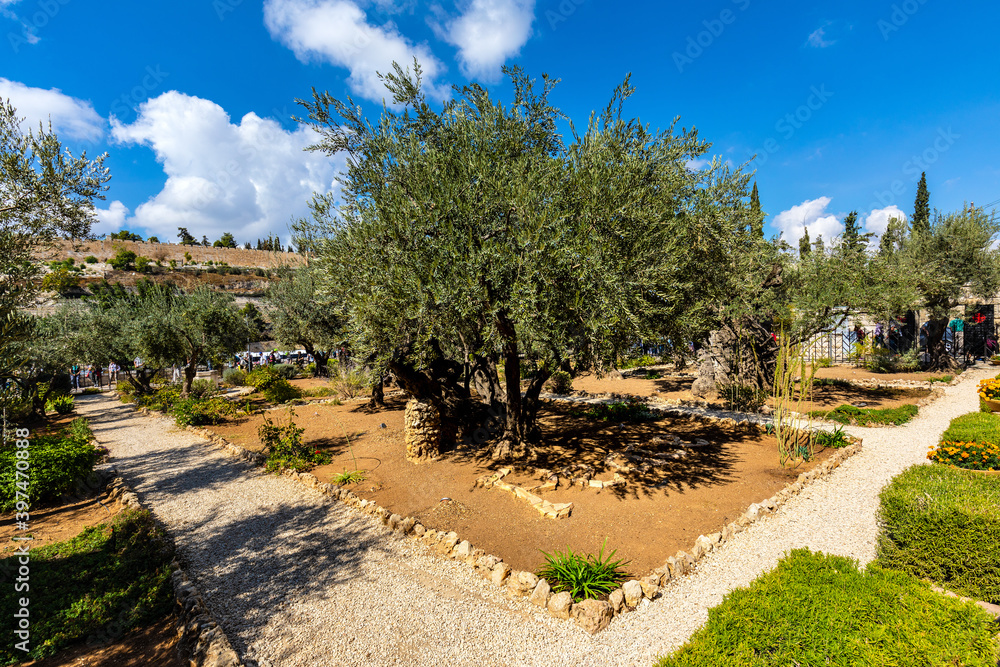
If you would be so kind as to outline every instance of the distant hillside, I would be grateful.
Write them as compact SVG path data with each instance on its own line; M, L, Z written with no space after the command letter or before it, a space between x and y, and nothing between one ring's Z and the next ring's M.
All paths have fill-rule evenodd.
M174 259L180 266L185 260L185 253L190 253L191 261L198 265L205 265L210 261L216 264L222 262L234 267L240 267L273 269L288 266L294 267L304 264L305 258L297 253L279 252L198 246L187 246L169 243L157 243L111 240L77 242L60 241L54 249L38 257L43 262L73 258L77 263L89 256L96 257L100 263L105 263L117 253L118 248L123 248L133 251L139 256L145 256L165 264Z

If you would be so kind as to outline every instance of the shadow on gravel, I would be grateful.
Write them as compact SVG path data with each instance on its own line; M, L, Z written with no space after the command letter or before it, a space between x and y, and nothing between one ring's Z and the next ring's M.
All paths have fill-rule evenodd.
M288 624L288 606L309 597L337 595L337 585L366 576L361 565L371 550L383 550L383 537L368 518L319 496L303 498L296 497L305 490L286 478L272 478L236 459L205 458L215 448L204 443L178 444L129 456L116 456L114 462L148 504L151 495L164 500L156 516L169 522L169 529L193 579L238 652L245 657L249 644L277 617ZM89 413L95 435L104 442L121 439L121 434L113 434L119 420L134 415L132 408L109 401ZM186 518L174 501L188 504L192 515Z

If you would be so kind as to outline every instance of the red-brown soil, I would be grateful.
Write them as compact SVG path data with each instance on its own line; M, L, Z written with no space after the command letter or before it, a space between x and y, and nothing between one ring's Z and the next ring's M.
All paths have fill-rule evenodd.
M898 381L896 380L927 382L931 378L940 378L947 374L956 377L959 373L955 371L920 372L902 373L874 373L861 368L856 368L851 366L837 365L829 367L816 369L816 378L836 378L850 380L865 380Z
M56 655L39 661L21 663L22 667L184 667L188 664L177 655L176 647L178 640L176 627L178 622L176 616L170 616L142 629L131 632L115 642L104 646L92 647L85 644L69 647Z
M598 551L604 543L630 561L629 570L644 575L678 550L690 548L698 535L714 532L739 516L750 504L769 497L802 472L829 456L831 451L821 451L815 462L790 470L779 469L776 442L771 436L684 419L664 418L654 422L622 425L597 421L578 413L584 406L549 402L540 413L545 439L531 470L518 470L505 480L527 486L538 483L532 471L538 468L556 469L576 463L591 464L602 481L612 476L603 463L606 455L632 444L646 449L666 451L670 448L650 443L655 436L676 435L688 442L703 437L715 446L689 450L689 456L651 474L631 477L626 489L561 488L541 495L550 502L574 502L572 517L562 520L545 519L526 503L499 489L474 488L476 479L501 467L471 451L448 451L440 461L418 465L406 461L403 434L403 399L391 398L386 411L370 412L363 402L302 406L296 409L296 424L305 428L304 441L334 454L334 463L311 471L324 483L340 472L364 469L368 478L353 487L354 492L404 516L413 516L430 528L455 531L464 539L520 569L536 569L543 561L541 550ZM261 449L255 432L263 417L256 415L211 428L215 432L250 449ZM270 412L272 419L283 414Z

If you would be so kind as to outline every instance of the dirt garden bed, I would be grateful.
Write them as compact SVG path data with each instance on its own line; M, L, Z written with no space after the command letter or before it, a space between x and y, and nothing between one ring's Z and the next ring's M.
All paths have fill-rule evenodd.
M931 389L926 387L873 387L839 383L834 385L816 384L813 388L812 400L801 405L802 412L823 409L831 409L844 404L877 409L894 408L906 404L915 404L931 395ZM665 375L657 379L647 379L640 377L620 377L610 375L600 379L590 374L574 379L573 388L575 392L585 392L590 395L602 395L606 394L629 395L666 401L691 401L696 399L690 389L695 377L682 375L678 376ZM846 367L817 369L817 379L869 381L872 377L887 380L903 380L926 381L926 377L941 377L929 373L905 374L874 374L863 370ZM721 407L721 402L714 400L712 404Z
M546 519L522 499L500 489L477 488L475 481L503 467L468 451L451 451L438 461L417 465L406 460L403 433L404 400L390 397L387 411L370 411L363 402L301 406L296 409L295 423L305 428L304 441L335 456L332 464L311 470L322 482L330 482L334 475L354 468L367 470L367 479L349 487L354 493L400 515L413 517L429 528L455 532L478 547L501 557L514 569L535 570L543 562L542 550L598 551L605 542L630 562L630 572L641 576L662 565L665 557L689 547L700 534L710 535L741 516L749 505L760 502L831 456L835 450L820 451L814 461L786 471L779 468L775 438L744 427L669 417L636 424L607 423L580 414L580 406L549 402L540 413L546 439L530 468L516 469L503 481L525 487L540 485L539 468L558 473L568 466L585 465L595 479L610 480L614 474L607 456L626 452L629 446L664 455L645 471L626 474L627 485L601 489L566 485L579 471L560 474L560 487L538 494L553 503L574 503L569 519ZM215 433L254 452L262 449L256 434L263 416L255 415L210 428ZM673 444L674 435L687 443L707 440L708 446L678 447ZM281 412L271 411L271 419L285 417Z

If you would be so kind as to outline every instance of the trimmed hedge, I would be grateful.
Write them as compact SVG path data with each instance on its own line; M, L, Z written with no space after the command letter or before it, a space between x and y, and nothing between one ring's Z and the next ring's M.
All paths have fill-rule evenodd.
M859 665L957 665L995 667L999 651L994 618L976 606L932 592L926 584L903 573L871 566L861 571L852 559L802 550L792 551L772 570L745 587L730 592L719 606L709 610L709 620L676 653L658 660L656 667L716 667L722 665L761 667L793 665L853 667Z
M896 569L937 582L950 589L979 600L1000 604L1000 477L939 465L917 465L897 476L881 493L879 517L881 528L878 544L878 563L883 567Z

